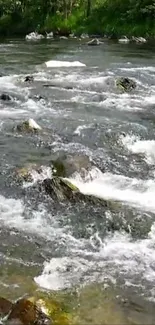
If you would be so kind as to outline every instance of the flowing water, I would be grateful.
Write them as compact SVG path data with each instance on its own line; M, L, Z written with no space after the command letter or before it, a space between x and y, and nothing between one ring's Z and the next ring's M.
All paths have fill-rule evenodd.
M1 69L0 86L0 93L6 93L12 96L12 101L0 101L0 152L1 156L0 173L0 261L1 265L0 278L2 293L7 290L16 291L23 286L22 293L26 290L21 280L32 278L36 284L44 288L53 290L70 289L83 284L96 283L117 287L128 295L130 291L147 300L155 301L154 283L155 279L155 77L155 44L145 44L141 45L127 44L123 45L106 41L101 46L95 47L87 46L84 40L53 40L37 42L26 42L22 40L9 40L0 44L0 65ZM105 211L91 206L69 205L53 206L50 199L33 190L32 183L28 186L15 184L12 176L14 169L30 162L36 162L45 166L40 178L50 177L50 170L48 166L52 156L60 151L71 153L86 154L98 168L92 169L91 176L85 183L78 175L72 180L84 194L93 194L100 197L121 202L122 206L121 211ZM33 118L46 132L42 135L20 135L12 131L13 126L28 118ZM136 81L138 87L131 93L119 94L114 85L114 80L120 76L130 77ZM85 63L84 67L59 67L46 68L44 62L49 60L78 61ZM33 74L35 82L27 84L22 81L27 74ZM34 184L38 176L34 174ZM51 87L43 86L51 83Z

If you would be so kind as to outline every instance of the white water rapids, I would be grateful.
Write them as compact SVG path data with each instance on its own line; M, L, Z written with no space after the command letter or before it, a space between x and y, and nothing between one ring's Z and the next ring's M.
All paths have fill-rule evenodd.
M33 65L33 75L36 83L24 84L23 79L26 74L25 68L19 73L21 62L20 57L16 70L0 78L0 88L2 93L9 93L12 98L10 102L0 101L0 135L3 169L13 168L18 160L24 162L24 155L31 149L29 157L33 156L33 147L29 138L22 144L22 137L18 135L11 135L14 140L10 142L11 127L15 124L28 118L32 118L44 129L50 134L47 139L48 145L55 153L60 150L71 153L85 153L92 159L105 163L105 173L98 168L92 169L85 182L78 174L70 180L86 195L94 195L101 198L119 201L133 209L138 209L139 217L143 219L143 212L150 218L155 215L155 133L154 120L155 86L152 75L155 69L152 59L147 65L146 60L138 56L137 60L125 51L127 58L125 59L121 45L117 45L115 58L109 44L105 49L105 63L102 62L102 51L98 49L91 50L76 44L67 48L65 53L55 55L54 60L50 60L50 53L46 53L46 59L40 51L35 65L34 60L36 53L33 47L32 54L33 63L28 64L30 73ZM1 191L0 200L0 218L1 226L10 229L14 228L23 233L40 236L44 241L51 242L51 258L44 261L39 275L34 278L37 284L45 288L57 290L83 283L98 281L117 283L117 278L122 277L126 286L138 286L150 296L154 298L154 292L150 289L155 279L155 218L153 219L152 226L146 238L137 238L133 240L132 236L120 230L110 233L105 237L99 232L95 212L90 223L85 222L85 214L81 215L83 227L87 232L87 236L82 236L79 231L78 235L73 232L71 221L77 224L76 215L70 213L50 215L44 204L38 205L38 209L32 209L30 217L25 218L24 212L26 208L25 202L21 198L8 196ZM121 75L127 75L137 81L137 91L130 94L118 94L114 87L114 79ZM44 166L42 174L33 173L33 183L51 176L49 168ZM63 247L63 252L59 255L59 249L52 254L52 248L53 242ZM25 45L21 48L22 56L30 61ZM111 218L110 211L106 211L101 217ZM35 153L38 159L40 148L38 144ZM43 88L43 84L50 83L55 86ZM38 100L34 97L39 94L44 98ZM10 57L10 47L6 46L7 52ZM44 62L53 62L45 67ZM40 45L28 45L32 47ZM94 232L94 223L96 227Z

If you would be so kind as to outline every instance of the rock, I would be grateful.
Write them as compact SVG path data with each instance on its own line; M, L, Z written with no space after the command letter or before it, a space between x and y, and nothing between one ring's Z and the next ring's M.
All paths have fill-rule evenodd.
M132 41L136 42L137 43L146 43L147 41L145 38L141 37L136 37L132 36Z
M87 45L92 46L96 46L104 43L99 41L99 40L95 38L96 39L93 39L87 43Z
M116 210L117 208L121 209L119 203L117 203L110 201L98 198L94 196L90 195L85 195L79 191L79 189L69 181L68 180L57 177L53 177L52 179L45 179L42 183L42 185L46 192L54 201L55 202L60 203L64 201L68 201L73 203L80 202L86 203L101 207L104 207L108 209L112 209Z
M12 307L11 311L7 318L7 324L10 325L50 325L52 324L52 320L35 304L29 300L23 298L19 300L12 306Z
M33 82L34 81L34 77L30 75L28 75L24 78L24 82Z
M85 33L82 33L80 37L82 39L90 38L89 37L89 35Z
M14 173L15 177L18 181L22 181L31 182L33 181L33 179L32 175L33 171L37 172L39 175L42 171L41 167L37 165L32 163L32 164L30 163L25 166L21 168L17 168Z
M52 171L54 176L65 177L69 177L75 173L75 172L79 172L78 173L88 170L87 171L91 169L92 165L90 161L88 156L84 155L78 156L80 155L76 155L70 156L72 155L67 155L63 154L63 155L51 161L52 165Z
M76 194L80 194L79 189L73 185L68 181L60 178L58 177L54 177L51 179L45 179L42 184L45 189L46 193L49 195L55 200L61 201L66 200L74 200Z
M69 38L77 38L77 37L74 33L70 33L72 34L69 34Z
M10 95L3 93L0 95L0 99L6 101L10 101L12 99Z
M52 31L49 33L46 32L46 38L49 39L53 38L54 36L53 32Z
M31 41L40 40L44 38L45 37L41 34L36 33L38 32L32 32L24 37L26 38L24 39Z
M72 320L73 316L65 309L68 309L66 305L66 304L63 303L55 299L56 298L55 295L49 293L49 294L39 292L38 296L38 298L36 293L35 296L36 297L30 297L29 300L37 305L37 307L41 309L50 319L52 319L54 324L57 325L73 325Z
M66 40L67 39L69 38L65 36L61 36L58 38Z
M41 130L41 128L34 120L30 118L29 120L25 121L22 123L16 126L16 130L19 132L34 133L36 133Z
M13 305L12 302L11 302L8 300L2 297L0 297L0 316L1 318L7 315L11 309Z
M120 90L127 91L125 92L131 91L131 90L136 88L136 82L129 78L126 78L122 77L116 80L116 84L117 88L122 89Z
M123 38L118 39L118 42L122 44L128 44L130 41L130 39L125 36L121 37Z

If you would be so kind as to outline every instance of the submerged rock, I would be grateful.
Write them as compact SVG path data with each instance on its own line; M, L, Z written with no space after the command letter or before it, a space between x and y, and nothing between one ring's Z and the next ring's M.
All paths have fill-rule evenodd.
M54 298L52 294L47 296L47 294L40 293L37 299L37 296L29 298L30 302L31 301L49 317L53 322L53 324L60 325L71 325L72 323L72 315L66 311L66 306L59 302Z
M36 133L41 130L41 128L34 120L30 118L29 120L25 121L20 124L16 126L16 130L19 132L30 133Z
M23 299L25 298L19 300L14 304L13 305L11 311L7 318L7 324L10 325L50 325L52 324L52 320L34 303L27 299Z
M61 36L58 38L66 40L69 38L66 36Z
M0 317L2 318L8 314L11 309L13 305L12 302L11 302L8 300L2 297L0 297Z
M87 43L87 45L92 46L96 46L104 43L99 41L99 40L95 38L96 39L93 39Z
M33 82L34 81L34 77L30 75L28 75L24 78L24 82Z
M84 155L78 156L80 155L68 155L64 154L59 157L51 161L52 165L52 171L54 176L65 177L69 177L75 173L75 172L82 173L85 171L89 171L91 169L92 165L88 156Z
M122 77L116 80L116 84L117 88L119 88L120 90L127 91L125 92L131 91L131 90L136 88L136 82L129 78L126 78Z
M37 172L39 175L42 171L41 167L37 165L32 163L32 164L30 163L25 166L20 168L17 168L14 173L15 177L18 181L22 181L31 182L33 181L33 179L32 175L33 171Z
M10 95L3 93L0 95L0 99L6 101L10 101L12 99Z

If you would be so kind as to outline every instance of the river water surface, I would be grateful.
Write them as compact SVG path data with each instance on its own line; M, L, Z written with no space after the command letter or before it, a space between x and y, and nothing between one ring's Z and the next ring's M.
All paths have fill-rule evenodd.
M8 102L0 101L0 153L1 157L0 170L0 260L1 265L0 278L2 291L11 290L16 292L23 286L22 277L33 279L36 284L46 289L57 290L72 288L79 285L93 282L116 286L127 292L131 291L148 300L154 301L155 295L155 150L155 44L136 45L132 44L119 44L106 41L99 47L86 46L85 41L73 40L53 40L29 43L22 40L9 40L0 44L0 92L12 95L12 100ZM50 200L32 191L32 184L19 186L13 181L12 172L17 167L21 167L30 161L44 165L44 171L40 177L45 178L50 175L50 170L47 166L52 156L60 151L88 155L98 168L92 170L91 180L85 182L77 176L73 181L83 193L96 195L103 198L121 202L123 209L115 212L96 210L92 207L68 206L64 205L56 209L51 204ZM32 118L46 131L46 135L38 136L21 136L12 131L13 126L28 118ZM136 90L129 94L121 94L115 89L114 80L121 75L133 78L137 84ZM78 61L84 63L86 67L60 67L46 68L44 62L49 60ZM31 84L24 83L23 79L28 74L33 74L35 81ZM34 181L38 179L38 175L34 175ZM52 87L42 86L51 83ZM125 230L120 225L125 224ZM44 97L39 100L38 95Z

